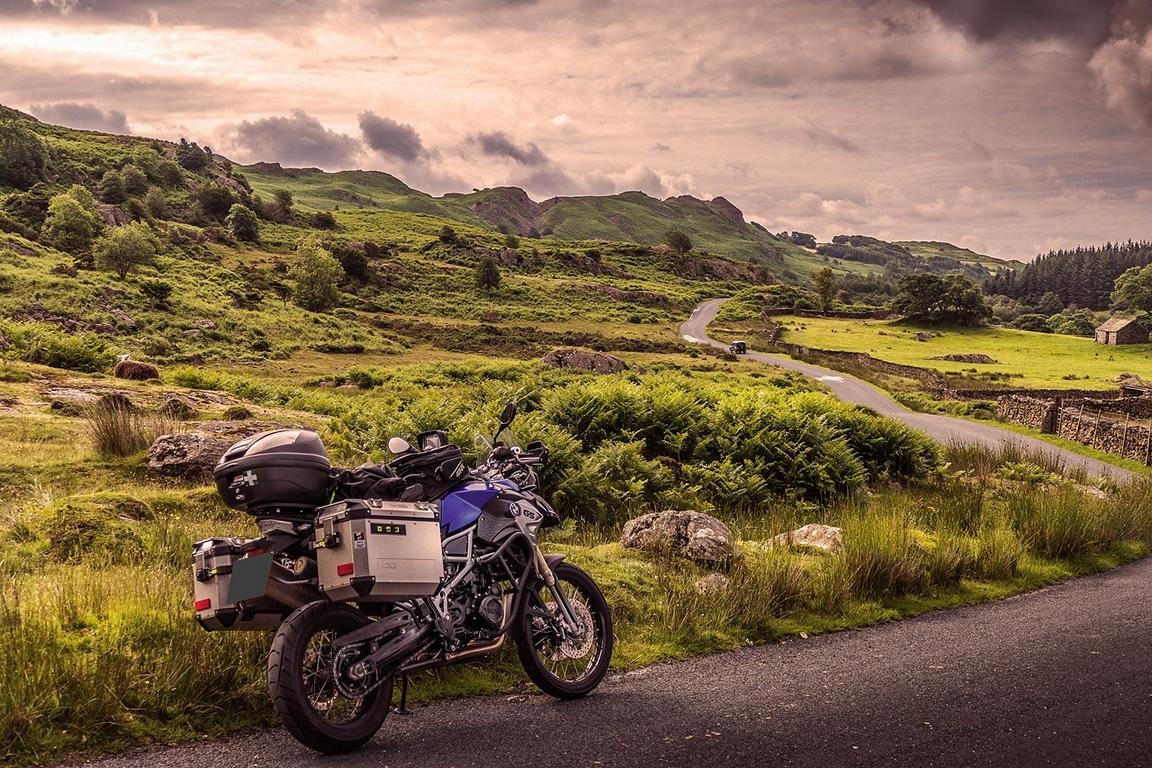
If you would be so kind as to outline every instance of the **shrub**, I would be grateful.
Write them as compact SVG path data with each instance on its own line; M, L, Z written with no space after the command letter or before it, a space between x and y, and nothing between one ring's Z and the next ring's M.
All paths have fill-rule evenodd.
M167 200L162 190L156 187L149 189L144 198L144 203L154 218L163 219L167 218L169 212Z
M156 308L166 308L168 305L168 300L171 295L173 290L173 286L165 281L158 280L143 281L140 285L141 292Z
M664 238L665 243L676 253L682 255L686 254L692 249L693 245L691 240L688 235L681 231L676 229L671 229L666 232Z
M311 311L318 312L328 310L337 304L340 294L337 284L345 274L338 261L315 240L309 239L301 243L297 250L297 260L290 273L294 281L292 288L292 299L300 306Z
M451 245L455 244L458 240L458 236L454 228L448 225L444 225L439 231L438 236L439 241L446 244Z
M588 522L617 527L630 518L654 505L674 485L674 475L665 465L645 458L641 443L608 442L603 444L585 458L582 465L562 479L555 490L555 499L568 513Z
M61 194L53 197L49 205L48 213L42 232L45 239L59 249L73 253L83 253L90 249L99 231L95 216L73 197L67 194Z
M134 222L123 226L113 228L96 242L93 252L95 264L98 269L116 272L122 281L135 266L151 263L159 251L160 243L148 225L141 222Z
M509 249L514 250L518 249L520 245L520 241L518 237L513 234L507 234L504 239L504 246Z
M211 156L203 150L195 143L189 143L185 139L181 139L180 145L177 150L176 159L180 166L191 171L199 171L205 169L211 161Z
M34 525L34 532L47 542L47 555L56 562L75 563L91 558L105 564L132 562L139 559L143 548L139 522L152 519L152 512L145 504L128 495L113 493L97 493L71 497L43 511Z
M258 242L260 238L259 223L255 213L252 209L244 205L238 203L232 205L226 217L225 222L234 237L238 240L246 242Z
M230 189L220 184L214 182L210 182L203 185L196 193L196 199L203 212L208 216L218 221L225 219L236 200L234 195Z
M97 195L102 202L115 204L124 202L127 198L122 178L120 174L113 170L108 170L102 177L97 186Z
M140 196L145 194L148 189L148 179L144 172L138 167L132 164L127 164L121 169L120 173L123 190L128 196Z
M103 338L92 333L69 334L44 324L7 322L0 324L0 332L10 345L10 351L23 361L72 370L92 373L108 370L112 364L113 356L106 348Z
M311 223L314 228L325 230L333 230L337 229L337 222L333 214L327 211L321 211L314 214L311 218Z
M498 289L501 282L501 273L494 259L490 256L485 255L477 265L475 273L476 284L481 290L490 291Z
M222 415L223 420L236 420L234 421L247 420L253 418L254 414L248 407L241 405L232 405L225 409Z
M48 160L47 151L42 140L21 121L13 120L0 121L0 184L15 187L19 189L27 189L40 180Z

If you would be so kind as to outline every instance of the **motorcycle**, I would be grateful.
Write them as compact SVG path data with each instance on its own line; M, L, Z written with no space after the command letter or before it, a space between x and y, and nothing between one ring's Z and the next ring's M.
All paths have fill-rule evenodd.
M218 487L228 504L254 510L265 536L253 542L214 539L197 545L197 619L208 629L219 629L233 610L231 629L277 626L268 661L268 686L274 707L285 728L302 744L320 752L335 753L358 749L380 729L390 711L395 680L401 683L400 710L405 708L409 674L491 655L511 637L525 673L541 690L559 699L581 698L596 688L609 668L613 645L612 617L606 601L594 578L559 555L543 554L539 532L560 522L557 513L540 494L538 471L547 460L547 448L537 440L522 449L499 442L516 417L516 405L510 402L502 414L489 457L474 469L465 464L460 450L440 431L419 434L415 448L402 438L390 439L391 471L369 483L388 487L391 498L348 498L307 509L315 496L305 475L322 467L314 447L304 452L299 436L252 453L260 435L229 450L216 473Z

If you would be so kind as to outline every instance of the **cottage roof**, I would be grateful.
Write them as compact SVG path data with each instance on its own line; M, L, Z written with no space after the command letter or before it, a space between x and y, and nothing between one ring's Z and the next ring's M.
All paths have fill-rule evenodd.
M1136 323L1136 320L1131 318L1113 317L1108 320L1096 329L1097 331L1112 332L1116 332L1126 328Z

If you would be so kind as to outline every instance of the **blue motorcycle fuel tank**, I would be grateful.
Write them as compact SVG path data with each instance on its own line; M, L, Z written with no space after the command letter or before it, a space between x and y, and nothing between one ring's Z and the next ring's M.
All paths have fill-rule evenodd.
M456 533L473 524L478 520L485 506L504 489L517 489L516 484L506 480L499 480L494 483L485 481L470 481L455 488L443 497L441 503L441 522L442 534L446 536Z

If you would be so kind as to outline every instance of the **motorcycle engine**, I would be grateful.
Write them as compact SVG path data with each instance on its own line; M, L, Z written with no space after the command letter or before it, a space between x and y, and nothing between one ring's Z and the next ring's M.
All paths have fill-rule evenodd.
M476 568L449 594L449 608L458 639L468 643L478 640L490 640L496 638L505 620L504 594L500 583L494 579L482 568Z

